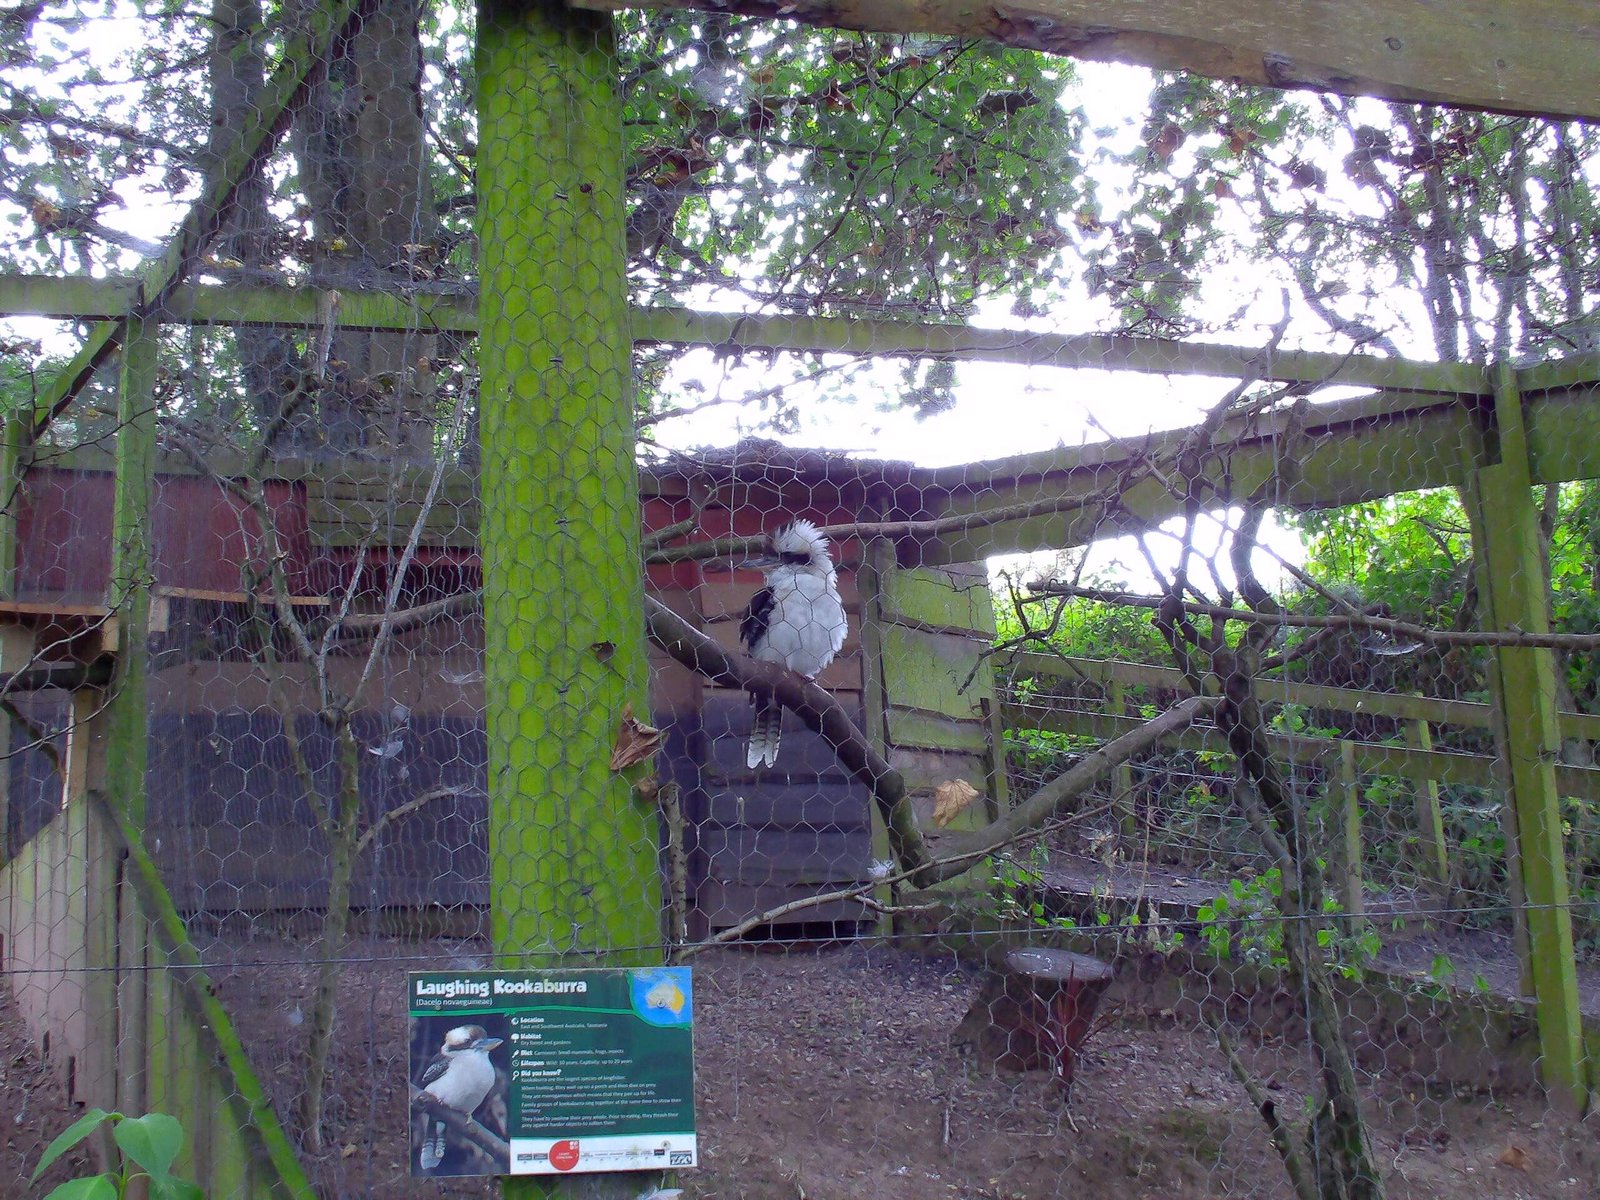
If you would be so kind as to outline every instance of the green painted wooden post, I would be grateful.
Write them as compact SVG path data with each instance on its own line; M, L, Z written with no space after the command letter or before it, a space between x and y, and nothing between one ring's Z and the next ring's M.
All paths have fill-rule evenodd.
M608 763L624 704L649 713L625 275L623 137L613 25L610 16L570 11L551 0L481 0L478 18L481 462L492 929L497 959L504 967L662 962L664 952L656 815ZM507 1182L507 1195L636 1196L651 1177L637 1174Z
M114 467L111 570L106 600L118 623L117 669L109 701L97 719L103 736L94 749L100 760L96 783L125 812L132 828L142 831L145 818L147 747L147 643L153 575L152 513L156 452L155 386L159 345L158 326L152 321L130 318L121 351ZM146 1022L146 978L140 971L127 979L119 972L104 977L113 1016L103 1034L114 1039L110 1085L116 1095L105 1097L129 1111L146 1111L150 1044ZM143 941L142 920L112 919L106 966L128 967L123 939L131 933ZM112 914L121 908L122 872L107 872L105 901ZM188 1123L200 1113L174 1112ZM124 1030L134 1035L125 1040L117 1035Z
M1417 780L1414 798L1418 837L1417 858L1423 873L1433 886L1438 900L1447 904L1451 889L1451 880L1448 845L1445 832L1438 780ZM1419 718L1406 721L1404 734L1407 745L1423 751L1431 751L1433 746L1429 724L1425 719Z
M31 437L31 409L17 407L0 411L0 598L13 598L16 594L15 570L17 558L18 519L21 502L21 487L26 461L25 449Z
M1582 1109L1588 1089L1578 996L1563 836L1554 768L1560 749L1553 652L1534 647L1498 647L1493 654L1492 682L1515 814L1517 852L1526 904L1529 950L1527 966L1537 1006L1543 1080L1552 1098L1564 1108ZM1522 405L1512 368L1504 364L1496 370L1494 420L1466 490L1472 512L1474 537L1480 540L1483 592L1493 629L1548 633L1547 586L1541 556L1537 508L1532 497Z
M1134 794L1134 778L1131 765L1125 763L1115 768L1113 809L1117 816L1119 830L1128 845L1132 845L1138 834ZM1127 713L1126 686L1119 680L1114 680L1107 686L1106 705L1108 714L1115 718L1125 717Z
M1364 916L1363 849L1360 780L1355 757L1355 747L1350 741L1341 741L1339 745L1338 781L1342 830L1339 890L1346 912L1353 922L1359 922Z
M124 807L135 827L143 826L147 751L146 670L153 564L152 519L156 452L155 388L159 339L156 323L134 317L129 322L121 353L113 502L111 571L107 602L119 624L117 666L112 696L101 718L105 732L105 791Z

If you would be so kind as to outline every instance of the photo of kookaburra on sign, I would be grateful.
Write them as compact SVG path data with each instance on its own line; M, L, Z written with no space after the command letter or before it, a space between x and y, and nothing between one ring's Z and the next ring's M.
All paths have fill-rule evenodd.
M690 967L663 966L505 971L416 972L409 976L413 1175L426 1176L571 1174L674 1170L697 1166L692 1040L694 993Z
M412 1144L413 1174L433 1176L470 1175L501 1173L508 1169L508 1156L503 1150L506 1131L505 1102L507 1071L505 1030L488 1028L506 1023L502 1014L484 1014L470 1023L454 1023L460 1018L438 1017L419 1022L414 1038L413 1057L430 1043L437 1048L419 1072L413 1072L412 1111ZM485 1129L492 1137L473 1136Z

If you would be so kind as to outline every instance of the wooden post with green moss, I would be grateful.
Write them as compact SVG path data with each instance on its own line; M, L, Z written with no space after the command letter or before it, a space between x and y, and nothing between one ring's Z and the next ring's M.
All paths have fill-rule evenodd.
M1116 768L1113 775L1113 811L1116 815L1120 833L1126 844L1131 847L1138 835L1133 773L1131 765L1124 763ZM1114 679L1109 682L1106 691L1106 706L1109 716L1120 719L1127 715L1126 685L1122 681Z
M152 511L154 498L156 446L155 394L159 328L153 321L130 318L121 351L113 506L111 564L108 603L118 624L118 654L113 693L101 717L107 736L106 791L124 807L135 828L143 825L145 810L144 793L147 752L146 651L153 577Z
M1515 839L1525 900L1529 947L1527 968L1537 1005L1543 1081L1553 1100L1564 1108L1581 1110L1587 1099L1588 1087L1578 994L1563 834L1555 772L1560 746L1553 652L1546 648L1507 646L1494 649L1491 677L1515 816ZM1541 634L1549 630L1537 508L1532 495L1524 416L1513 370L1504 364L1496 370L1493 421L1485 431L1467 487L1474 539L1479 548L1482 591L1491 628Z
M643 964L663 961L656 813L635 795L628 777L649 770L648 762L618 774L608 764L625 705L645 718L647 673L625 278L624 146L612 19L545 0L480 0L478 38L481 481L492 931L497 961L503 967ZM635 1196L652 1180L645 1174L507 1182L507 1195Z
M1364 887L1363 864L1364 849L1362 825L1360 774L1357 767L1354 744L1346 739L1339 742L1337 786L1341 827L1338 890L1347 915L1357 925L1364 917Z
M1417 840L1415 856L1422 874L1429 882L1436 901L1441 905L1447 904L1451 893L1451 870L1438 781L1433 779L1413 781ZM1405 720L1404 736L1407 746L1427 752L1433 749L1431 730L1425 717Z
M130 318L121 349L114 468L111 563L107 599L118 627L116 671L110 696L97 720L95 785L125 817L129 829L142 834L146 815L146 771L148 747L147 642L153 574L152 517L156 451L155 394L159 336L155 321ZM150 1107L147 1010L147 981L138 973L107 973L98 999L107 1009L103 1030L111 1045L115 1074L104 1093L125 1111L138 1112ZM107 911L92 917L102 924L105 939L103 967L121 966L124 937L138 927L117 917L120 870L101 874L106 889L100 899ZM193 1128L194 1119L180 1110L173 1112Z

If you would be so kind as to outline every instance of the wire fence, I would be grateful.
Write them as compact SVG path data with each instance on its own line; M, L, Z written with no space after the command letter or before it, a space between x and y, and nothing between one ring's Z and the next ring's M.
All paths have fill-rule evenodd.
M7 714L0 880L0 1084L20 1131L3 1152L20 1180L84 1106L178 1116L189 1138L175 1166L214 1196L487 1195L502 1174L637 1167L615 1195L1024 1198L1114 1189L1160 1196L1585 1196L1599 1186L1591 1117L1600 1024L1600 470L1593 445L1594 131L1585 127L1136 73L944 37L864 35L716 13L480 13L403 2L283 8L219 0L209 11L40 5L0 13L6 239L0 702ZM534 1022L613 1022L612 1005L651 1026L603 1070ZM461 990L514 972L539 998L498 1009ZM117 1161L113 1145L84 1143L41 1186ZM693 1087L676 1039L693 1027Z

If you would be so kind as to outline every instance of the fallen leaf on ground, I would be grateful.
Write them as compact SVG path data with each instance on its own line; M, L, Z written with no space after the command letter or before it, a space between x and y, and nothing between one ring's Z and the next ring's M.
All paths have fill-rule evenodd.
M1512 1144L1498 1155L1497 1162L1503 1165L1526 1171L1529 1165L1530 1157L1527 1151L1519 1146Z

